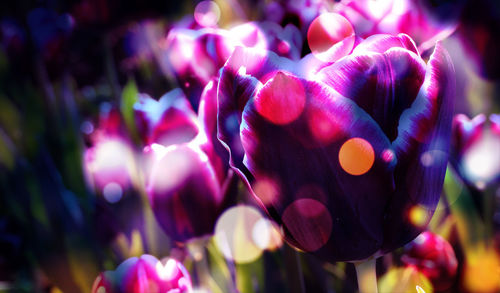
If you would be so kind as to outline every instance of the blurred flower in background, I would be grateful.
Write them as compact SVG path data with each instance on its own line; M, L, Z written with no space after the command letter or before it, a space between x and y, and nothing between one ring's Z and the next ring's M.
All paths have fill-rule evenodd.
M192 286L190 277L183 265L174 259L167 258L160 261L153 256L149 255L143 255L139 258L136 257L128 259L122 263L113 271L107 271L99 275L96 279L93 286L92 293L109 292L134 292L138 293L147 292L153 293L153 292L186 293L192 292Z

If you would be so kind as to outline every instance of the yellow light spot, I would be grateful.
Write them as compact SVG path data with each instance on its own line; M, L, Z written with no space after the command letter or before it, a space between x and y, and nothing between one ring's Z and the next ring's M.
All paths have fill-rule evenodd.
M471 292L484 293L491 292L498 292L500 289L500 258L497 252L491 248L478 247L467 250L464 272L464 279L463 277L464 286Z
M424 227L426 224L428 219L428 215L427 211L424 207L420 205L416 205L411 208L409 212L409 216L410 222L414 225L418 227Z
M390 268L388 272L380 278L379 283L379 292L392 292L411 293L415 293L415 289L419 293L433 293L434 289L429 279L422 273L413 267L410 267L403 268Z
M360 175L364 174L370 170L373 165L375 157L373 148L369 142L361 138L352 138L345 142L342 146L339 152L339 159L341 167L348 173L352 175Z
M238 263L247 263L256 260L262 253L262 249L254 242L253 235L255 224L264 217L255 209L249 206L240 205L227 210L218 220L215 229L215 242L217 247L227 259L231 259Z

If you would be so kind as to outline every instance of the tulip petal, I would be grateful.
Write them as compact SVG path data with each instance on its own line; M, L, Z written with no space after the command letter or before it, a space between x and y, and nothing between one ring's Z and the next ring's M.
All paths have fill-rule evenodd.
M357 55L350 55L325 68L320 70L319 78L342 95L352 100L369 114L379 124L391 141L397 137L397 126L400 114L409 107L416 97L425 75L425 65L419 56L408 50L396 47L381 53L369 52Z
M452 124L452 146L451 150L454 152L453 157L457 158L461 156L464 151L479 137L482 132L482 129L486 121L486 117L484 114L480 114L473 118L474 119L469 119L465 114L459 114L454 117Z
M241 67L245 68L247 74L257 79L262 82L266 81L271 76L279 70L283 71L294 72L296 71L296 64L288 58L278 56L278 55L271 51L240 47L236 47L233 53L224 66L226 70L230 68L233 72L237 72Z
M217 174L220 183L222 184L225 179L229 166L229 154L227 150L217 138L217 94L218 80L213 78L207 85L203 91L200 100L199 110L198 110L201 127L208 140L202 142L201 147L204 152L208 155L209 159Z
M399 34L396 36L385 34L377 34L368 37L355 48L352 54L355 55L371 52L383 53L387 51L392 48L396 47L406 49L420 56L418 51L414 42L408 35L404 34Z
M212 233L222 201L221 191L214 171L206 155L200 150L185 144L165 148L165 153L158 159L152 170L147 190L154 214L160 225L173 240L182 241Z
M217 136L221 143L226 147L229 152L229 162L230 166L240 169L244 167L242 163L244 153L239 134L239 129L241 122L243 110L248 100L254 95L256 90L261 84L257 79L244 73L244 68L240 70L241 65L231 59L239 57L239 47L235 52L221 71L217 92L218 114L217 123Z
M409 109L402 114L398 129L398 136L392 145L396 152L398 163L395 173L396 191L387 210L383 251L388 252L411 240L426 226L432 215L439 199L446 169L449 150L453 106L452 105L455 89L454 69L448 54L439 41L428 63L426 76L417 98ZM410 215L413 209L420 209L423 217L419 223L412 222Z
M198 127L195 113L192 109L188 101L180 89L176 89L169 92L163 96L157 101L146 95L140 95L139 100L134 106L134 112L136 119L139 132L143 138L145 144L159 143L165 146L189 141L197 135L198 131Z
M393 184L392 171L396 162L384 160L382 154L390 149L390 142L372 118L352 101L341 96L330 89L315 82L307 81L278 71L245 107L240 131L245 152L244 164L246 168L242 172L249 178L257 198L275 220L283 225L288 241L303 250L312 251L331 260L353 260L367 258L381 247L383 214ZM356 153L359 149L349 150L351 157L343 158L342 149L352 139L367 145L369 159L360 162L358 155L365 159L366 153ZM288 117L286 113L301 108L300 114L284 123L271 120L263 112L261 103L269 104L267 111L273 112L278 116ZM282 107L282 96L294 96L301 87L303 95L300 105ZM370 161L363 174L350 174L350 164L363 164ZM258 185L263 181L274 188L274 193L269 194L269 189ZM343 159L348 161L342 164Z

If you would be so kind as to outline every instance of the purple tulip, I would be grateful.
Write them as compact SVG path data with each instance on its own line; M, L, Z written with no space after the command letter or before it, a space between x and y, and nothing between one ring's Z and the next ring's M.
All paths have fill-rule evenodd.
M193 104L197 105L202 91L209 81L218 76L218 71L222 67L233 51L236 46L240 46L271 50L280 55L296 59L300 57L302 39L297 28L292 25L288 25L284 28L272 22L248 22L227 30L216 28L205 28L197 30L175 28L170 31L165 42L165 60L174 73L180 86L187 94Z
M215 225L216 220L221 211L223 196L216 174L206 154L196 146L184 144L176 145L165 148L159 145L152 145L157 157L150 175L147 190L150 202L156 218L162 228L175 241L183 242L195 237L200 237L212 233Z
M147 145L157 143L165 146L187 142L193 139L198 133L198 127L196 114L192 109L189 103L183 93L180 89L175 89L162 96L158 101L145 94L141 94L138 101L134 106L134 113L137 129L143 141Z
M128 259L119 265L115 271L107 271L99 275L94 282L92 293L108 292L109 293L116 293L120 292L125 293L158 293L162 292L173 293L187 293L192 292L192 285L190 277L187 271L181 263L174 259L170 258L164 261L157 260L154 256L148 255L143 255L139 258L135 257Z
M496 114L489 115L489 124L484 114L478 115L472 119L463 114L459 114L454 117L453 123L452 142L451 154L453 159L452 163L461 176L468 184L480 189L484 189L489 185L500 180L500 115Z
M84 173L90 186L104 196L106 200L113 203L120 200L123 194L131 185L134 179L135 169L135 156L133 148L121 129L122 123L119 113L114 109L106 109L101 115L98 126L95 130L92 123L87 121L82 128L83 132L88 132L91 146L86 149L83 155L83 163Z
M145 95L141 96L138 102L134 105L135 115L139 131L148 145L145 148L147 188L148 196L157 221L167 234L175 241L184 242L197 237L201 237L212 233L218 216L222 211L228 193L233 191L227 186L232 179L231 173L217 153L213 144L214 140L208 137L206 131L216 123L216 118L212 116L214 103L208 104L204 102L201 112L200 122L182 92L177 89L167 94L158 101Z
M272 218L282 226L287 241L302 250L312 252L328 261L354 261L385 253L403 245L418 235L430 220L440 196L447 163L455 83L453 66L446 50L438 42L427 64L422 60L414 43L406 34L397 36L375 35L361 42L351 53L335 62L316 67L317 73L311 74L301 61L296 63L270 52L264 53L245 48L237 48L221 71L218 89L218 137L230 152L230 164L246 181L257 199ZM408 217L414 208L420 209L426 217L418 226ZM266 182L266 188L258 188L260 182Z

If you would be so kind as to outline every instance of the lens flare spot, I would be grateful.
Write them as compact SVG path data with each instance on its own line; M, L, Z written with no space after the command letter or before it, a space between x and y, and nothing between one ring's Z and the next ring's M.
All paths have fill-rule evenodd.
M86 134L89 135L94 131L94 125L89 121L85 121L81 124L80 129L81 131Z
M215 229L215 242L217 247L225 257L238 263L246 263L254 261L262 254L262 250L254 241L253 235L255 226L263 217L257 210L249 206L240 205L229 209L218 219Z
M254 192L259 198L265 206L272 205L272 203L277 201L279 197L280 192L280 188L278 184L270 178L263 177L265 178L260 178L253 184L252 188Z
M409 212L408 216L411 223L415 226L420 228L424 227L427 223L429 219L429 215L425 207L424 207L420 205L414 205L409 211Z
M393 162L395 160L395 156L394 152L390 149L387 149L382 152L382 160L387 163L389 164Z
M298 246L299 249L310 252L318 250L327 243L331 235L333 225L332 218L325 205L318 201L310 198L304 198L295 201L286 208L282 216L282 220L286 230L288 231Z
M338 116L323 110L322 108L311 107L307 110L308 126L312 134L317 141L322 145L326 145L335 141L341 138L345 134L342 129L343 122L341 117Z
M350 53L354 45L355 39L354 30L350 22L344 17L335 13L323 13L314 20L309 27L307 35L308 43L313 55L320 60L326 62L333 62L345 56Z
M106 200L110 203L115 203L119 201L122 197L123 191L122 192L122 188L118 183L112 182L107 184L106 184L103 189L103 195Z
M256 23L248 22L234 27L230 31L230 35L232 39L237 40L244 46L249 48L253 48L259 50L267 50L267 43L266 36Z
M360 175L364 174L370 170L373 165L375 157L373 148L369 142L361 138L352 138L345 142L340 149L339 154L339 158L340 164L343 170L348 173L352 175Z
M282 125L290 123L297 119L303 111L306 102L305 91L300 80L281 72L277 72L275 76L268 81L258 94L255 100L256 108L258 113L271 122L277 124Z
M484 182L485 185L496 178L500 175L500 136L493 135L489 132L485 132L483 137L470 147L465 153L463 159L463 165L465 172L465 174L470 182L476 182L474 183Z
M194 13L194 17L196 21L200 26L209 27L215 26L218 22L221 16L221 12L219 6L213 1L203 1L198 3L195 9Z
M262 218L256 222L253 228L252 234L252 238L255 244L262 249L274 250L282 246L283 242L282 243L282 238L278 227L275 223L264 218Z

